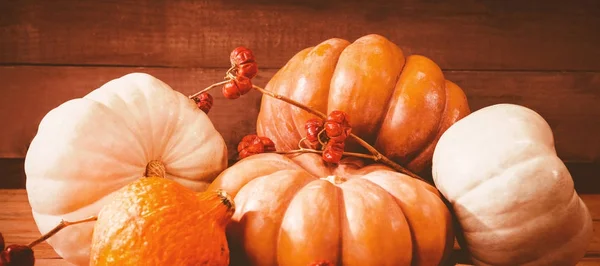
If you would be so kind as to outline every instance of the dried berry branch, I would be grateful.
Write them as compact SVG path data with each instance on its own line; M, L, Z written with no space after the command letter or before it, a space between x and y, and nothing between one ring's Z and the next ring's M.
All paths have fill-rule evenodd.
M96 215L85 219L74 221L68 221L62 220L57 226L40 237L27 245L15 244L10 245L4 248L4 240L1 233L0 236L0 266L33 266L35 263L35 259L33 247L51 237L66 227L73 225L97 220Z
M254 89L265 95L277 99L295 106L321 119L326 121L324 125L328 138L327 142L323 142L320 137L322 130L308 141L316 145L315 139L322 146L323 150L312 149L299 146L299 150L283 151L276 151L271 147L266 148L260 144L262 138L252 134L252 138L244 140L238 146L238 152L242 155L247 156L258 153L271 151L283 154L302 153L300 152L320 153L325 161L331 162L335 162L339 161L342 155L359 157L368 159L385 164L397 171L405 174L417 179L425 181L425 180L406 168L386 157L370 144L355 134L351 133L351 129L348 123L346 114L340 111L333 111L329 116L302 103L252 84L251 79L256 76L258 70L257 64L251 51L244 47L238 47L230 55L231 68L227 72L225 78L227 80L212 85L189 97L192 99L218 86L223 85L222 94L229 99L235 99L247 93L250 89ZM345 141L347 137L350 137L367 150L371 155L356 153L344 152ZM314 134L315 130L315 123L306 128L311 127L309 134ZM212 106L212 103L202 105L206 113L206 106ZM306 121L313 124L316 121ZM248 142L250 139L252 143Z

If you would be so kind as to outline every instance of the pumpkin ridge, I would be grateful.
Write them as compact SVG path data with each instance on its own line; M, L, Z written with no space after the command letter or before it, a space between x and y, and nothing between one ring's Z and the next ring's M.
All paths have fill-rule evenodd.
M30 165L31 161L39 161L39 146L49 141L45 132L52 132L55 128L60 127L58 133L69 128L73 128L82 127L81 122L70 122L67 125L63 124L58 125L54 122L56 118L66 112L69 113L74 108L84 108L86 113L100 113L106 117L110 118L109 122L113 125L117 125L128 132L133 133L130 129L126 123L118 123L124 120L121 116L115 114L105 105L91 99L84 98L80 98L67 101L49 112L40 123L40 129L32 141L31 145L25 160L25 170L28 177L26 187L31 195L35 190L37 195L49 193L42 182L46 182L50 181L59 182L64 185L67 182L82 182L91 183L99 179L88 180L82 179L69 180L73 172L78 170L74 168L67 168L69 175L65 176L63 172L59 177L54 171L47 172L51 170ZM58 208L55 201L49 209L47 200L43 204L47 205L41 208L46 210L46 212L40 212L40 214L51 215L57 215L57 212L71 212L83 205L95 202L100 199L96 196L103 194L97 191L94 193L85 195L86 200L77 202L62 202ZM106 159L112 161L118 160L118 165L124 166L120 169L119 174L126 173L133 174L130 171L140 166L133 160L123 160L123 158L117 158L119 154L109 154L102 152L94 152L89 149L79 149L78 152L87 153L92 154L94 159ZM70 153L74 152L72 144L91 139L88 134L83 136L66 140L61 140L62 143L68 145L67 152L59 153L52 152L53 155L51 159L56 163L64 163ZM41 209L37 200L30 199L30 203L35 210ZM80 162L93 163L88 156L80 156ZM100 142L91 142L96 145L92 148L102 150ZM62 188L50 187L54 188L59 195L65 192ZM77 115L87 118L85 113L81 111ZM117 189L106 187L104 191L114 191ZM106 176L98 175L101 180L107 180ZM135 135L132 134L128 141L132 138L137 140ZM121 182L124 180L119 180L109 179L115 182ZM70 196L79 192L75 189ZM87 120L82 123L89 123L91 120ZM109 132L113 127L109 127ZM38 192L43 189L43 193ZM44 159L48 161L49 157Z
M499 164L495 167L502 168L495 171L491 172L487 178L481 178L476 182L470 186L464 188L463 191L467 192L459 196L454 198L454 200L449 202L453 204L460 202L463 198L467 196L478 188L484 185L488 182L497 178L504 176L507 172L514 171L514 169L521 167L530 163L533 161L544 159L541 157L547 157L538 155L536 156L531 156L525 160L520 160L516 161L508 160L503 162L499 162Z
M331 79L327 108L327 113L337 110L346 112L350 117L350 123L353 128L352 132L369 143L374 143L379 126L386 117L386 110L379 108L371 108L374 104L381 105L389 102L395 88L395 82L401 73L406 62L403 50L381 35L371 34L359 38L344 48L340 55ZM362 151L362 146L350 139L346 144L347 151Z
M469 235L490 234L495 234L499 232L509 232L519 230L523 228L528 224L533 224L533 227L539 228L544 223L540 223L537 221L542 220L548 216L556 218L564 218L562 217L556 217L553 211L561 207L564 209L570 209L574 206L579 207L581 199L577 195L575 192L567 205L555 205L543 215L536 216L531 219L525 220L508 228L503 225L498 228L493 228L492 231L465 231L465 233L469 233ZM516 263L514 258L510 260L516 264L524 265L530 262L536 262L540 259L540 255L535 253L517 253L512 256L522 259ZM555 245L544 246L548 250L560 250L559 247L564 247L570 245L570 240L578 238L580 234L571 234L570 238L563 241L548 241L548 243L552 243ZM566 229L572 229L570 231L585 232L584 228L579 229L579 227L573 226L564 226L558 227L554 224L554 229L560 229L564 231ZM473 250L474 254L483 253L489 253L489 250L479 251L480 248ZM477 260L480 261L485 262L491 265L492 263L482 259L478 256L476 256ZM577 211L583 210L588 211L584 208L577 208ZM527 257L523 258L523 255L528 255ZM537 237L544 237L544 234ZM570 213L566 213L562 215L567 215ZM516 234L510 233L511 236ZM521 240L528 240L526 239L518 239Z
M436 137L439 136L443 126L443 122L447 116L449 101L450 91L444 81L445 100L443 109L441 113L436 127L427 137L423 147L417 149L415 152L407 154L404 161L406 162L407 166L412 165L415 160L421 156L426 152L435 147L436 141ZM412 166L408 168L413 168Z
M340 211L339 196L341 189L340 187L327 181L320 178L315 178L317 179L310 180L296 190L288 201L281 219L277 236L276 249L275 253L278 254L277 261L280 265L279 259L279 254L284 253L279 250L283 248L281 242L283 241L285 234L284 227L284 223L289 216L291 212L292 208L290 206L299 196L303 190L310 189L311 184L326 183L334 189L336 194L335 197L332 197L334 205L338 205L338 212ZM340 248L341 246L341 232L339 232L339 236L337 242L337 247ZM339 218L337 222L336 222L338 230L340 229L339 222ZM338 254L338 258L341 253L341 249ZM340 217L338 213L338 218Z
M449 80L445 79L444 86L446 93L446 97L444 105L444 109L439 122L437 131L428 142L429 144L415 157L409 161L406 167L419 172L426 168L431 169L432 163L432 159L436 146L443 134L450 126L470 113L470 108L463 90L455 83Z
M165 121L166 125L172 125L166 127L166 130L163 129L163 137L160 142L160 146L158 149L158 154L161 154L160 158L151 158L154 159L162 159L168 146L168 142L172 139L175 131L180 125L183 121L178 119L173 119L174 118L179 117L182 112L182 109L187 107L190 103L188 98L182 95L178 92L172 89L171 93L174 99L178 102L177 106L180 107L173 110L173 114L169 116L169 121ZM171 122L174 120L176 120L176 123ZM198 107L194 105L195 109ZM181 100L184 99L184 101Z
M281 226L286 212L292 200L300 189L304 187L309 183L315 179L302 170L297 170L283 169L272 174L259 176L253 179L240 189L235 197L237 200L241 192L246 195L246 200L256 196L256 188L263 184L273 184L273 182L266 181L277 177L279 181L285 179L290 179L287 183L285 187L279 187L278 194L271 194L267 196L263 193L261 198L277 199L279 205L272 209L272 206L269 206L268 212L262 212L261 214L271 219L271 224L273 228L277 228L273 235L262 235L263 241L270 244L268 249L272 252L269 260L277 261L276 251L280 240ZM244 212L244 216L238 218L243 219L246 214L246 209L247 201L243 201L240 205L236 203L239 207L233 217L234 223L237 223L238 217L238 210ZM251 258L251 262L255 260L261 261L262 258ZM304 178L304 180L298 181L294 179ZM282 211L279 215L275 212L278 210ZM241 234L247 234L246 231ZM261 253L264 255L264 249Z
M417 243L416 234L412 225L411 221L407 215L405 210L402 206L399 198L394 195L387 189L374 181L369 179L371 174L376 174L380 171L386 171L384 170L376 170L360 178L378 187L383 191L384 191L388 194L393 198L395 203L398 207L403 213L409 230L412 244L412 252L411 265L414 265L418 254L418 247ZM414 182L415 186L419 186L422 184L416 184L417 179L410 178L405 182ZM416 188L415 191L416 194Z
M378 252L387 253L387 256L392 255L392 258L382 257L377 260L380 264L386 261L394 261L398 264L401 260L407 263L398 265L409 265L413 259L412 255L414 247L411 231L405 214L403 210L398 204L394 205L384 205L390 201L396 202L396 198L385 190L366 179L362 178L354 178L340 185L342 193L344 205L342 206L344 213L340 227L342 230L342 236L346 243L352 245L352 249L345 247L342 241L342 248L347 252L341 254L342 261L345 255L350 257L355 264L357 259L362 260L368 259L363 254L355 255L358 249L369 248L368 253L372 256L376 256ZM379 228L375 225L384 225L385 229L393 230L394 234L390 234L381 230L375 230L375 235L370 232L369 236L365 236L363 232L359 233L360 240L356 240L353 229L357 229L355 220L348 216L348 209L359 208L353 211L363 214L364 210L370 209L362 205L365 203L370 207L377 206L385 206L386 219L376 218L384 212L373 213L374 217L360 217L363 223L367 223L374 228ZM350 199L358 193L365 196L358 196L359 205L356 204L357 198L353 198L351 205L346 204L346 198ZM387 241L381 241L374 237L386 233ZM385 223L377 224L382 221L389 221L389 223L400 223L395 225ZM377 200L372 202L370 199L374 199L369 195L376 195ZM378 245L382 249L375 250L372 245ZM400 216L393 218L389 216L394 213ZM397 250L399 252L390 253L391 249ZM391 241L396 247L389 247ZM403 247L400 252L397 247ZM366 225L361 223L361 227ZM367 243L360 242L365 240Z
M406 62L407 58L404 55L402 48L398 47L402 52L402 56L404 59L404 63L401 67L400 70L395 78L393 84L392 82L394 88L392 89L391 93L387 99L385 104L382 106L383 110L386 110L378 123L376 123L374 132L377 132L376 136L369 143L370 145L375 146L380 135L379 133L385 121L391 105L393 101L393 96L397 93L401 93L402 86L398 86L398 82L406 66ZM390 42L389 45L396 45ZM388 156L387 153L383 155Z
M331 38L320 43L315 46L306 49L310 49L302 61L303 66L301 71L295 71L300 78L304 78L308 81L308 85L302 86L298 89L299 86L295 86L290 92L289 98L301 102L314 109L323 113L327 113L329 95L331 88L331 80L335 71L340 55L349 44L348 40L336 38ZM300 137L306 136L304 128L306 121L311 118L316 118L316 116L309 113L296 107L290 106L291 116ZM298 137L297 141L301 140ZM311 93L309 95L302 95Z
M275 136L275 141L284 140L283 136L292 134L288 137L298 141L301 139L301 135L293 118L294 110L296 107L263 94L261 102L265 102L268 113L273 114L284 119L278 119L282 124L279 126L274 126L272 132ZM308 54L312 48L310 47L304 49L299 52L281 68L278 72L281 72L277 79L272 79L267 84L265 89L287 97L293 97L293 91L295 90L298 79L299 73L296 69L301 67ZM275 143L276 147L282 144L284 145L284 149L288 150L296 148L290 143L285 141L281 143ZM279 108L281 109L272 112L268 109ZM274 124L275 119L268 118Z
M148 132L150 132L149 136L149 140L148 138L150 144L146 147L149 151L149 156L147 159L148 162L153 159L156 158L157 153L156 152L153 143L156 143L154 137L154 128L152 116L150 115L150 111L151 107L148 100L147 96L145 92L141 94L144 96L142 102L144 103L145 107L146 108L142 108L144 111L148 120L145 120L145 128L147 128ZM141 84L136 84L133 86L139 87L140 85ZM139 89L142 91L144 90Z
M343 257L343 244L344 230L342 224L343 226L343 219L347 219L345 204L345 201L343 195L343 189L341 189L342 188L338 186L336 192L337 202L339 207L338 208L338 217L339 217L337 222L338 226L338 234L339 234L337 256L338 261L337 265L341 265L340 266L344 264Z
M452 249L452 245L454 237L452 226L450 222L451 218L450 210L447 210L441 196L436 192L434 187L420 180L412 178L401 173L393 172L393 174L388 173L384 170L377 170L360 177L363 179L379 187L388 193L394 200L403 213L410 231L413 251L412 265L428 265L434 261L439 263L445 262ZM432 224L427 223L428 226L421 225L425 216L428 220L436 219L433 227L444 226L445 230L440 230L439 233L447 235L446 245L433 241L424 234L424 231L431 231ZM442 207L443 212L431 210L426 215L420 209L417 214L415 211L410 209L417 204L425 204ZM411 194L406 193L406 188L410 188ZM431 252L432 247L438 252ZM442 248L444 252L440 251ZM440 256L432 255L436 254Z
M144 139L138 131L134 130L126 120L125 117L115 111L107 105L97 100L92 98L87 98L87 96L83 98L77 99L75 101L86 101L93 105L97 105L111 116L115 117L117 119L122 123L118 123L126 128L125 129L134 136L133 138L139 146L138 146L145 155L148 155L144 143L140 140ZM147 158L143 158L145 162L140 163L147 163ZM119 97L119 101L123 99ZM102 155L107 156L103 152Z
M135 140L139 145L142 149L144 156L144 161L149 161L150 155L148 150L145 144L145 141L149 141L141 132L141 131L131 127L134 126L138 129L142 128L142 126L137 119L130 119L135 123L127 123L131 121L126 120L126 114L118 112L112 108L109 104L104 102L102 97L105 96L106 91L115 91L113 84L124 90L134 90L129 86L125 86L119 83L122 82L128 82L120 79L114 79L101 86L101 87L89 93L80 99L85 99L99 104L103 106L110 112L117 117L119 117L123 122L122 124L126 126L129 132L130 132L135 136ZM128 107L126 110L133 115L133 114L128 106L131 104L125 101L120 93L114 93L116 97L112 97L111 100L118 100L122 106ZM126 85L132 85L131 83Z
M377 135L375 147L395 162L406 165L422 150L427 146L435 129L441 122L442 105L446 102L445 80L443 72L439 66L430 58L418 54L408 56L402 72L397 82L391 103L386 110L386 118Z

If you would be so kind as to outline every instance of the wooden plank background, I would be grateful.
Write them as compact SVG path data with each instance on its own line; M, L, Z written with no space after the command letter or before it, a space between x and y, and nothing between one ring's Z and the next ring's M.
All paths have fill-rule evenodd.
M43 115L64 101L84 95L108 81L131 72L150 73L185 94L190 94L221 79L229 65L228 56L232 49L241 45L251 48L257 57L260 69L256 84L265 85L275 72L299 50L333 37L344 38L351 41L366 34L375 33L385 36L400 46L406 54L423 54L438 63L447 77L464 88L473 111L495 103L517 103L536 110L548 121L554 132L558 154L567 163L576 185L594 216L594 227L599 229L600 189L597 180L600 169L600 9L600 2L593 0L558 1L430 0L385 1L381 0L307 0L256 1L122 0L83 1L67 0L21 0L17 1L0 1L0 178L0 202L9 204L8 211L0 212L0 229L18 224L7 237L8 242L30 241L36 236L24 192L23 160L30 142ZM233 102L214 92L215 104L209 115L226 140L231 155L241 136L253 132L260 101L259 93L253 92ZM41 265L63 265L46 243L37 250ZM578 265L596 265L600 256L600 240L597 232L586 258Z
M109 80L134 71L151 73L187 95L220 79L228 65L228 54L235 46L244 45L254 50L261 70L256 83L264 86L275 71L299 50L335 36L352 40L369 33L381 34L398 44L408 54L420 54L430 57L442 67L447 77L460 85L466 92L473 110L496 103L507 102L521 104L537 111L545 117L553 128L559 155L571 168L579 191L600 192L598 188L591 185L600 168L600 63L600 4L594 0L560 1L493 1L459 0L455 1L415 0L392 2L375 0L367 1L255 1L251 4L244 1L83 1L66 0L49 1L1 1L0 4L0 115L3 129L0 133L0 188L16 188L24 186L23 157L43 115L64 101L81 96ZM232 155L236 144L243 135L253 132L260 98L256 92L233 102L215 94L217 103L209 115L226 139Z

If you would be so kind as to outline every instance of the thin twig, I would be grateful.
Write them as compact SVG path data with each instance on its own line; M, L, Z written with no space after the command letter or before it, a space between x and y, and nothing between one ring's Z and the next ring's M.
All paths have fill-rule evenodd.
M310 153L321 154L324 152L320 150L319 150L304 148L300 148L295 150L280 151L276 151L273 153L282 154L289 154L306 153ZM375 156L373 155L359 153L351 152L343 152L342 155L349 156L358 157L367 159L376 160Z
M200 91L194 94L187 97L191 99L216 87L223 85L230 81L231 80L225 80L211 85Z
M397 171L418 179L425 181L425 180L411 171L404 167L399 164L396 163L388 158L382 154L380 152L367 142L363 140L363 139L352 133L349 135L354 138L357 142L375 156L375 161L380 162L381 162L388 165Z
M265 94L271 97L291 104L294 105L299 108L319 117L322 119L326 119L326 115L323 113L319 111L309 107L301 103L281 95L272 92L264 89L253 84L253 88L264 94Z
M353 156L363 158L371 159L376 162L380 162L389 166L397 171L426 182L425 180L411 171L389 159L367 142L355 134L351 133L350 136L358 143L369 151L373 155L367 155L359 153L344 152L343 155ZM284 96L264 89L256 85L252 85L253 89L271 97L293 105L299 108L324 120L328 119L327 118L326 114L314 109L299 102ZM194 97L213 88L224 84L235 78L233 73L235 66L233 66L226 72L225 81L219 82L212 85L194 94L190 98ZM288 154L302 152L322 153L322 151L304 148L299 146L300 150L288 151L279 151L276 153L284 154Z
M394 162L382 154L376 149L371 145L355 134L351 133L350 136L370 152L372 156L366 155L369 157L356 156L359 157L373 159L374 161L379 162L386 164L395 170L420 180L425 181L425 180L411 171L404 167ZM327 118L325 114L301 103L281 95L272 92L264 89L255 85L252 87L262 93L274 98L291 104L319 117L324 120ZM358 153L352 153L354 157Z
M34 246L46 240L60 231L66 227L73 225L87 222L96 221L98 217L94 216L93 216L88 218L80 220L74 221L69 221L61 220L61 221L58 225L48 232L32 242L28 244L28 247L32 248Z

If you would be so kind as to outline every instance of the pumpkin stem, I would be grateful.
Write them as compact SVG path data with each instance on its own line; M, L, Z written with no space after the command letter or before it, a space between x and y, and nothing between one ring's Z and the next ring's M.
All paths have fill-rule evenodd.
M206 211L205 214L215 217L217 222L221 225L226 226L230 222L233 215L235 211L235 203L233 197L224 190L218 189L219 190L199 192L198 196L200 200L206 202L210 202Z
M69 221L61 220L61 222L55 227L39 238L35 240L27 245L30 249L31 248L40 243L46 240L68 226L82 223L87 222L95 221L97 220L97 216L92 216L90 217L85 219L74 221Z
M145 170L144 177L159 177L163 178L166 177L166 170L164 165L161 161L157 160L151 160L147 165Z

